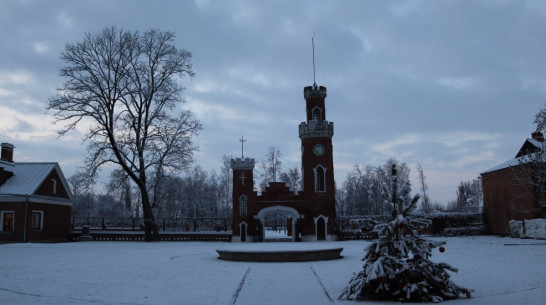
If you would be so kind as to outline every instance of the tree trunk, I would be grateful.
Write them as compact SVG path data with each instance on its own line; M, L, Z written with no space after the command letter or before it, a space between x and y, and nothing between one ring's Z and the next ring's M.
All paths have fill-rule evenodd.
M151 205L146 191L141 190L141 194L143 211L144 224L145 234L145 241L149 242L150 241L160 241L160 238L157 224L156 224Z

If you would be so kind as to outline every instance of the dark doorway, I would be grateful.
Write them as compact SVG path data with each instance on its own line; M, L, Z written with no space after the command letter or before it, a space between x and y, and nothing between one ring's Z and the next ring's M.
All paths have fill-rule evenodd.
M241 234L240 232L241 236L241 242L246 242L246 234L247 236L246 224L242 223L240 228Z
M316 225L317 227L317 240L325 240L326 238L326 228L324 219L321 216L317 221Z

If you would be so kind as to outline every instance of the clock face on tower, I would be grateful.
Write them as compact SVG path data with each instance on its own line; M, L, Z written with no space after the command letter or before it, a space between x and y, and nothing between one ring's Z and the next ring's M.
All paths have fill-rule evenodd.
M315 155L316 156L320 156L324 155L325 151L325 147L321 144L316 144L313 148L313 152Z

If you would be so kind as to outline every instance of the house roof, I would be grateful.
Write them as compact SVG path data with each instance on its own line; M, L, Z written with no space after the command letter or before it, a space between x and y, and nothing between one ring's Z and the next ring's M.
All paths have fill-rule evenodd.
M15 162L13 167L9 169L13 172L13 176L8 179L4 184L0 185L0 195L33 195L53 170L55 170L60 178L61 182L66 190L69 198L72 198L72 194L58 163L54 162Z
M479 175L495 171L505 169L510 167L520 165L518 164L526 163L529 159L524 156L523 157L515 158L509 160L496 166L485 171L481 173Z
M531 162L539 162L546 163L546 154L541 153L541 150L530 153L529 153L522 156L511 159L492 168L480 173L480 175L486 173L492 172L523 164L525 164Z
M527 138L523 144L514 158L500 164L481 173L479 175L504 169L521 164L529 162L534 158L528 156L533 156L534 154L539 152L543 150L545 143L533 138Z
M3 161L5 160L0 159L0 168L3 168L9 171L12 171L14 166L15 166L13 162Z
M532 153L539 151L543 149L545 143L535 139L531 138L527 138L526 140L518 152L515 157L517 158Z

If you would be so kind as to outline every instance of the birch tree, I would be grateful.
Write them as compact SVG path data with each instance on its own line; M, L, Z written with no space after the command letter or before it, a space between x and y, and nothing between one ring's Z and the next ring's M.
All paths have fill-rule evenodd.
M261 176L261 181L259 185L261 191L265 191L265 189L269 184L269 182L277 182L281 175L282 169L282 161L280 160L281 154L280 150L274 146L270 146L265 156L265 160L262 160L261 167L262 171Z
M425 177L424 172L421 163L417 163L416 168L418 177L418 181L423 195L422 194L421 201L421 208L423 212L428 214L428 213L432 212L432 203L431 203L427 193L426 192L428 188L428 186L425 181L426 175Z

